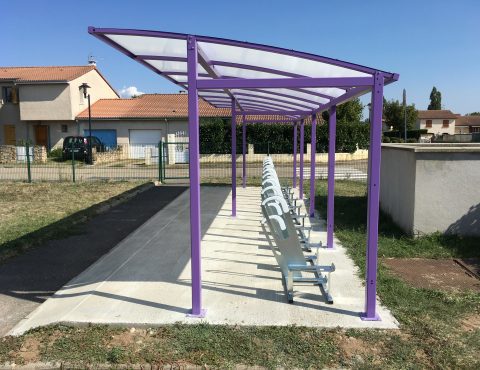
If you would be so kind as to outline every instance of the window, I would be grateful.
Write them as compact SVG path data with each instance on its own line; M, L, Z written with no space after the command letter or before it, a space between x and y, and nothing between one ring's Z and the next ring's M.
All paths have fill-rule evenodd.
M426 128L432 128L432 120L426 120Z
M480 133L480 127L472 127L472 131L470 132L475 133Z
M62 124L61 127L61 132L63 133L67 133L68 131L68 125L64 124Z
M11 102L13 102L13 87L9 86L7 87L2 87L2 96L4 103Z
M444 128L448 128L449 126L449 120L443 120L443 124L442 127Z

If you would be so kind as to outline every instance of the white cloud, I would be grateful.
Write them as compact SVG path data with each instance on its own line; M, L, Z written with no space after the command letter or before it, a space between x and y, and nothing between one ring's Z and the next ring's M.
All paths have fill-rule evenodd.
M118 91L119 95L123 98L130 98L133 96L138 96L144 94L144 92L139 91L137 87L133 86L128 87L124 86L121 90Z

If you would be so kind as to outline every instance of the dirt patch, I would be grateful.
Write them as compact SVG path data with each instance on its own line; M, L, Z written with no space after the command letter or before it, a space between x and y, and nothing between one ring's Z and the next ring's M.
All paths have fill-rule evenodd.
M24 363L36 362L40 360L40 341L38 338L30 337L30 336L25 338L25 340L20 349L17 355L22 359Z
M480 329L480 314L476 314L470 315L465 318L461 321L461 330L469 332L473 331L478 330Z
M379 347L382 347L379 345L373 346L360 338L358 338L347 336L338 336L337 343L339 347L343 352L347 358L355 358L359 356L365 358L368 356L373 356L378 355L381 351Z
M382 259L383 264L391 271L398 276L415 287L422 288L457 292L460 291L471 291L480 292L480 281L474 275L452 259L397 258Z

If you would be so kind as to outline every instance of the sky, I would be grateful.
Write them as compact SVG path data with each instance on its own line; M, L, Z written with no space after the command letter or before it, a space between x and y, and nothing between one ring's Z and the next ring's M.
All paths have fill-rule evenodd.
M151 0L115 0L80 1L34 0L11 1L1 0L3 35L0 62L1 66L85 65L90 54L95 57L99 69L116 90L127 96L133 93L178 92L178 87L125 56L87 33L87 26L148 29L213 36L265 44L317 54L401 74L399 81L386 87L384 93L387 99L402 99L402 90L406 89L408 103L415 103L417 109L427 109L431 89L435 85L442 94L442 108L463 114L480 110L480 0L404 0L400 1L358 0L329 1L321 0L243 0L235 1ZM363 97L362 102L367 103L369 98Z

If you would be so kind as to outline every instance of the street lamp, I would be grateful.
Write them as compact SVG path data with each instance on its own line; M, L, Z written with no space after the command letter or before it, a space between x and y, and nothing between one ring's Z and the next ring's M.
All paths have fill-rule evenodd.
M88 164L93 164L92 147L91 116L91 111L90 94L87 93L87 89L91 88L90 87L87 83L82 83L82 85L80 85L80 89L82 89L84 98L87 98L88 104L88 125L89 129L88 146Z

